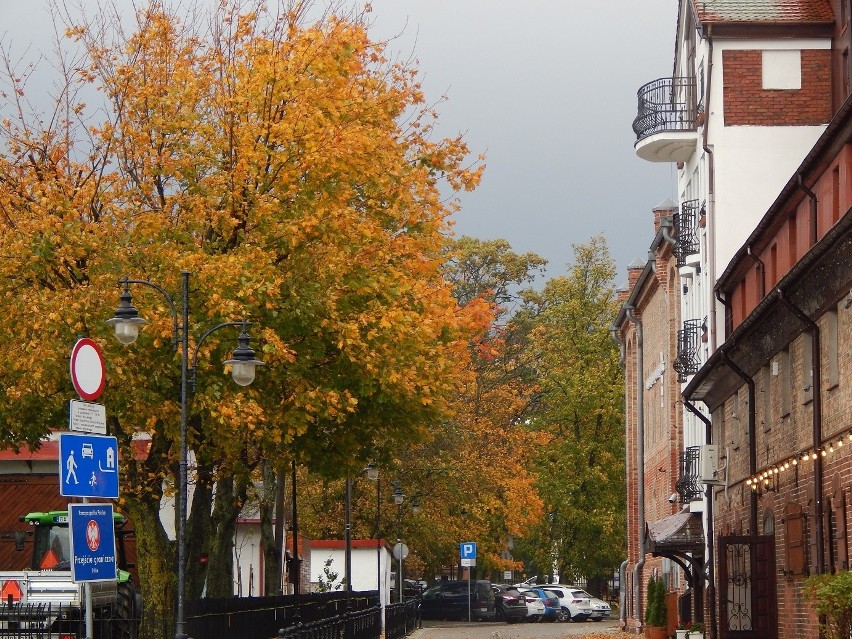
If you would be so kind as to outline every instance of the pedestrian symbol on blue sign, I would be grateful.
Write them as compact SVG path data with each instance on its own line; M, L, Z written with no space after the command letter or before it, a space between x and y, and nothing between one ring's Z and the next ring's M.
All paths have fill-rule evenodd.
M460 555L462 559L476 559L476 542L464 542L460 544Z
M119 498L118 484L117 441L115 437L66 433L60 433L60 495L71 497L88 497Z

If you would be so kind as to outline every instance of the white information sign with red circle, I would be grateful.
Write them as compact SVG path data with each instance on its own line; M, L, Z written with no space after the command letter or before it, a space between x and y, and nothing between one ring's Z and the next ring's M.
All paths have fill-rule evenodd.
M77 341L72 350L70 364L71 379L74 387L80 398L86 401L92 401L98 398L103 392L106 380L105 371L105 362L100 348L91 338L82 338Z

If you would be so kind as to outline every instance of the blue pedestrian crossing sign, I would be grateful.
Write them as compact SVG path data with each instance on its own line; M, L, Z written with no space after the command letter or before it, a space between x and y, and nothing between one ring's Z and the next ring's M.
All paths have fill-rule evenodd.
M460 553L461 559L476 559L476 542L464 542L460 544Z
M81 582L115 581L117 577L113 508L111 504L69 504L69 521L72 581Z
M59 443L60 453L59 457L60 495L68 497L85 497L118 498L119 494L118 477L118 454L117 441L115 437L84 434L61 433Z

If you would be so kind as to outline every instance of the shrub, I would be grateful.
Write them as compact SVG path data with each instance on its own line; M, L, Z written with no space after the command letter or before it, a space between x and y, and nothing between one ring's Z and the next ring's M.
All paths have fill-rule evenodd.
M834 574L813 575L805 580L805 597L814 604L818 615L825 615L825 623L821 626L826 635L827 639L846 639L852 632L852 571L842 571Z
M667 625L667 607L665 599L666 591L665 582L661 579L657 579L653 577L648 581L647 596L647 604L645 614L645 624L650 627L662 627Z

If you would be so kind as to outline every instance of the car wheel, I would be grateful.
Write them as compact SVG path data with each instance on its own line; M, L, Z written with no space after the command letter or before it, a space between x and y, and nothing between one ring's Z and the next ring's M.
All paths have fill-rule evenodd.
M559 612L558 619L561 622L566 622L571 620L571 615L569 609L565 607L562 607Z

